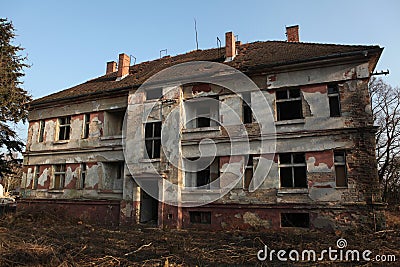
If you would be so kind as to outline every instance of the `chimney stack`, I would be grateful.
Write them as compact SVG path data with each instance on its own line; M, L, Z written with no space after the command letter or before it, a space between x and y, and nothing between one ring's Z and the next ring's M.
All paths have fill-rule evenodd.
M130 61L130 57L127 55L123 53L121 54L119 54L119 59L118 68L117 79L121 79L129 74Z
M299 25L293 25L295 26L290 26L286 27L287 42L299 42Z
M109 61L111 62L107 62L106 70L106 74L112 73L116 71L117 70L116 66L117 68L117 63L114 61Z
M226 43L225 48L226 58L225 62L233 60L236 55L236 45L235 38L233 32L227 32L225 35L226 39Z

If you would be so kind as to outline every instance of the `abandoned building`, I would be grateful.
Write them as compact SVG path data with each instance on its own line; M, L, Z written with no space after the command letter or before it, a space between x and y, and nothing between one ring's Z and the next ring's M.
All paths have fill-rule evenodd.
M287 227L301 227L317 229L332 229L373 225L381 210L375 153L375 132L368 88L368 83L383 49L378 46L326 44L299 42L299 26L286 27L287 41L263 41L248 43L237 42L232 32L226 33L225 47L194 51L175 56L166 56L156 60L131 65L129 55L120 54L118 63L108 61L104 75L73 87L35 100L30 103L28 139L24 156L23 198L20 203L21 208L32 206L59 210L81 219L104 224L130 224L150 222L166 228L243 229L279 229ZM258 149L258 141L264 138L251 108L258 103L256 92L242 92L241 96L217 85L204 83L190 83L172 88L160 82L139 96L134 94L142 84L154 74L174 65L194 61L217 62L239 70L251 79L266 100L272 110L276 144L275 153L264 153ZM186 158L199 158L198 154L190 155L204 138L215 140L217 155L207 167L195 172L188 172L169 164L161 140L164 123L173 108L198 115L193 121L175 125L181 140L176 145ZM162 181L170 181L182 188L189 187L189 193L194 195L211 190L210 184L226 172L231 161L239 168L239 181L225 196L204 205L190 206L171 205L159 200L166 191ZM246 154L232 156L223 150L229 141L223 128L208 117L215 117L216 121L230 118L224 103L237 113L248 133L250 149ZM151 179L145 170L155 168L162 178L157 180L157 199L141 189L135 179ZM269 171L256 174L264 180L256 190L248 190L257 168L263 160L270 163ZM131 160L132 168L125 161L123 144L125 138L131 138L126 144L136 151ZM142 120L142 115L148 104L157 105L157 112ZM195 106L206 96L218 100L217 104ZM126 112L131 103L139 107L135 112Z

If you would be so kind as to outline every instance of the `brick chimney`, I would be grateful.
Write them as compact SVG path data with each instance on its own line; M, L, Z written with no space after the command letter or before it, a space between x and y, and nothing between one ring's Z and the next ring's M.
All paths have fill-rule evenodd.
M226 43L225 48L226 58L225 62L233 60L236 55L236 45L235 38L233 32L227 32L225 35L226 39Z
M127 75L129 74L130 61L130 57L127 55L123 53L121 54L119 54L119 59L118 68L117 79L121 79Z
M290 26L286 27L287 42L299 42L299 25L293 25L295 26Z
M116 71L117 69L117 63L114 61L109 61L111 62L107 62L106 70L106 74L112 73Z

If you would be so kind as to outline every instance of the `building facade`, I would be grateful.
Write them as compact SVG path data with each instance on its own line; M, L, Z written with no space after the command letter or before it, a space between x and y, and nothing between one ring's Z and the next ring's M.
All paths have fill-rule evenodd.
M153 223L166 228L245 229L279 229L287 227L300 227L332 230L376 225L381 210L375 153L375 132L368 88L368 83L383 49L378 46L356 46L299 42L298 26L287 28L288 41L271 41L242 44L236 41L233 33L226 33L226 47L194 51L181 55L165 57L131 66L129 55L119 54L119 63L108 61L105 75L51 95L33 101L30 106L28 138L24 159L23 196L21 207L33 206L56 209L82 219L107 224ZM177 85L167 78L151 83L143 92L139 89L152 75L180 63L188 63L194 61L221 63L240 71L250 78L257 90L235 92L221 85L197 81ZM204 167L189 171L180 164L171 164L171 154L195 162L203 157L198 148L205 138L215 144L215 154ZM232 180L237 181L227 193L202 205L176 205L166 200L171 183L179 189L173 197L190 202L221 189ZM270 109L274 132L264 135L260 121L253 109L263 110ZM242 140L245 131L249 146L242 154L229 151L232 140ZM260 150L260 142L274 138L272 150ZM221 79L229 82L231 75L225 73ZM148 183L154 192L140 188ZM254 180L262 181L255 187ZM184 75L176 71L176 77ZM216 101L205 102L206 98ZM231 114L237 114L236 121Z

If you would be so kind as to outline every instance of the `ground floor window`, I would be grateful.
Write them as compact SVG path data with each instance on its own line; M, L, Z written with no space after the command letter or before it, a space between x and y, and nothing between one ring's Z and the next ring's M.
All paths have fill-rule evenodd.
M191 211L189 213L190 218L190 222L193 223L210 224L211 224L211 212L210 212Z
M310 222L309 213L281 213L281 227L294 227L305 228L309 228Z

